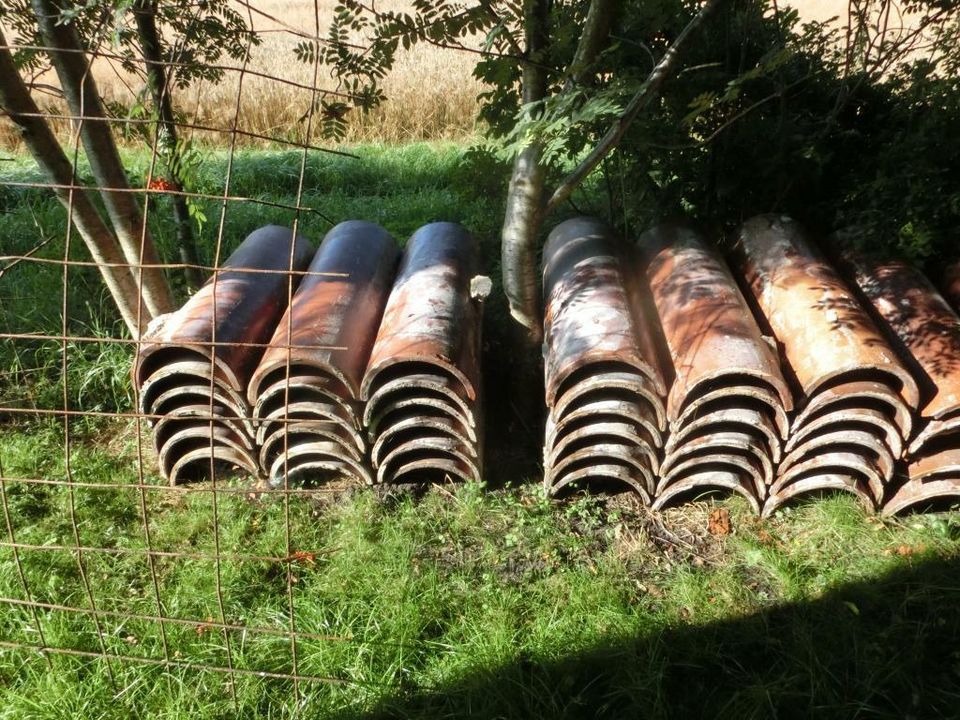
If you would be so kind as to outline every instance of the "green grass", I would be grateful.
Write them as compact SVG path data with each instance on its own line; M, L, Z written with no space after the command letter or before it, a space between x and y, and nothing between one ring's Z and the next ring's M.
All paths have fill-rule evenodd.
M520 457L534 457L530 447L511 453L509 446L539 443L537 427L521 432L492 403L491 486L432 488L421 497L368 491L283 499L226 492L217 494L218 531L209 486L168 490L156 474L146 435L141 492L137 428L120 419L52 420L15 412L0 423L0 499L6 500L0 534L0 643L101 652L101 639L112 661L0 647L0 718L456 717L955 718L960 694L960 517L952 513L883 521L866 517L850 497L831 497L790 508L773 521L757 521L742 502L696 503L655 518L624 497L547 503ZM301 231L318 242L332 220L376 219L401 238L434 218L460 220L480 238L488 270L495 278L502 172L471 173L461 147L437 144L355 150L360 159L311 155L302 204L320 211L301 216ZM55 409L64 406L108 412L129 407L129 347L112 342L14 341L0 342L0 407ZM63 322L62 268L23 262L0 276L0 332L71 333L107 339L122 334L94 272L71 267ZM45 192L0 186L0 254L21 254L48 237L38 257L63 258L63 209ZM246 150L235 158L231 194L290 204L298 185L299 154ZM268 222L291 223L293 212L237 201L228 206L221 259L255 226ZM493 397L511 362L502 303L495 295L487 318L485 368ZM198 669L232 663L237 669L288 674L294 669L289 638L291 594L297 632L297 672L342 682L292 681ZM211 152L200 180L203 192L222 193L226 156ZM211 200L201 240L205 260L212 261L220 207ZM731 512L732 535L710 536L707 515L717 507ZM167 257L173 232L166 211L150 217ZM4 163L5 178L36 177L28 162ZM27 599L81 610L31 609L8 602ZM141 182L147 159L134 153L127 158L136 182ZM227 624L272 629L277 633L218 629L221 606ZM23 482L30 478L76 481L74 487ZM171 659L168 668L118 658ZM19 544L47 548L12 550L7 530ZM191 622L158 624L151 615ZM154 562L145 556L148 529ZM69 257L85 258L76 243ZM70 552L78 544L100 550Z
M731 513L733 534L714 538L707 531L708 504L698 503L657 520L625 498L548 503L533 484L492 491L475 485L382 497L366 490L342 496L293 497L289 503L292 551L304 553L294 562L233 559L232 555L287 557L284 502L224 492L218 497L219 533L215 539L211 495L202 488L170 490L148 473L145 507L154 551L211 555L220 542L220 591L227 623L284 631L290 627L286 569L290 569L297 631L342 639L303 638L297 644L299 673L343 680L345 684L302 682L296 707L290 680L238 676L234 688L241 717L584 717L916 717L951 716L960 692L958 637L960 518L933 514L893 522L866 518L850 498L836 497L801 505L774 521L759 522L740 501L719 503ZM73 514L81 546L126 549L120 553L19 550L27 587L34 601L90 608L79 565L88 579L108 654L163 659L163 636L158 622L110 614L157 615L158 609L146 548L136 469L136 435L118 420L73 444L71 479L108 484L96 489L44 487L8 480L4 487L12 530L18 544L74 546ZM106 661L49 654L50 664L32 651L0 650L0 718L234 717L228 678L220 672L148 666L113 660L111 682ZM163 616L199 621L219 618L216 565L212 560L160 556L154 564ZM7 605L0 617L0 640L23 644L52 646L99 652L97 629L89 613L24 609ZM3 435L0 454L5 477L65 477L60 424L46 423ZM168 653L177 662L222 666L228 664L225 632L208 626L164 624ZM234 668L285 673L292 671L290 642L281 635L229 631ZM26 598L10 547L0 550L0 596Z

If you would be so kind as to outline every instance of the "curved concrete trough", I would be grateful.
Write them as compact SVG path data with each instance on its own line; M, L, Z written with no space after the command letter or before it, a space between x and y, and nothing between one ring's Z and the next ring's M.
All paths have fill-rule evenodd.
M143 339L132 369L140 411L146 415L152 428L162 474L172 484L207 477L217 465L240 468L253 475L258 468L250 407L246 400L246 384L287 304L291 289L296 287L313 254L313 246L287 228L269 225L250 234L206 284L177 311L154 320Z
M363 376L361 392L365 405L363 420L377 483L461 480L479 481L482 476L482 449L480 395L480 343L483 301L489 291L489 280L476 274L478 266L477 246L470 233L455 223L438 222L422 227L409 239Z
M673 365L674 380L666 401L670 433L655 490L654 509L705 491L735 492L746 498L758 514L774 478L774 469L788 435L788 414L793 408L792 394L781 373L778 359L757 324L726 263L693 228L682 224L663 224L640 236L638 248Z
M399 257L399 247L387 231L374 223L348 220L328 231L286 313L280 318L267 349L250 380L246 397L254 409L259 467L274 487L292 480L341 480L370 485L374 480L367 463L367 446L362 428L361 382L384 310Z
M545 354L547 421L544 455L544 485L551 495L574 487L596 489L618 484L633 488L647 505L652 502L660 469L660 454L668 431L665 405L666 383L663 373L662 342L646 283L625 273L627 249L619 247L609 227L591 218L577 218L562 223L550 233L543 255L543 283L545 299Z
M916 382L850 288L816 250L799 226L789 218L767 215L750 219L739 228L734 256L754 302L779 343L802 400L797 415L792 419L784 456L763 508L764 516L773 513L787 501L802 494L832 490L851 492L871 511L883 503L894 474L894 462L911 433L912 415L919 403L919 391Z
M940 502L960 502L960 317L923 274L906 263L897 261L878 262L864 255L847 252L842 256L842 263L891 335L891 339L918 380L921 393L920 423L907 448L905 476L887 493L882 513L890 515Z

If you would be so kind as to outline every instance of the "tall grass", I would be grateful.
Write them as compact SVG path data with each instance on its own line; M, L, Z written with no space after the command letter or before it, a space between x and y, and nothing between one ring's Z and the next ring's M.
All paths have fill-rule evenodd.
M235 7L261 35L263 45L254 48L248 68L270 77L244 76L241 89L240 73L231 70L217 85L202 82L174 93L175 107L194 123L228 131L235 126L251 133L300 142L306 140L306 115L312 93L277 81L287 80L312 87L314 68L297 60L292 49L303 39L289 30L313 34L318 26L322 37L331 23L337 0L319 0L317 14L313 0L251 0L252 11L238 3ZM396 143L423 140L464 139L476 132L477 97L483 87L471 74L477 55L421 43L402 54L383 85L388 101L368 114L351 114L345 142ZM109 101L129 105L142 83L102 57L94 62L94 74L102 94ZM798 9L803 19L825 21L833 17L846 18L847 4L842 0L797 0L790 4ZM20 139L9 123L0 117L0 148L19 149ZM187 130L186 134L208 143L225 144L230 134ZM379 10L409 10L409 0L378 0ZM316 84L320 91L336 89L326 68L321 68ZM47 95L38 95L44 108L61 114L64 106ZM238 143L264 146L264 141L238 135ZM51 121L62 135L70 130L66 122ZM39 80L51 86L57 82L50 72ZM239 115L235 124L238 90L240 96Z
M239 714L234 709L229 678L221 673L68 657L0 648L0 718L218 718L235 717L452 718L456 717L603 718L901 718L954 717L958 688L956 644L960 637L960 588L955 581L960 551L960 526L955 515L882 522L867 519L850 496L805 504L770 522L758 522L740 500L726 502L735 534L716 538L707 532L709 505L701 503L654 518L626 499L551 504L535 486L495 491L475 484L383 499L367 489L341 497L291 498L288 517L296 560L289 563L297 631L329 636L298 641L298 672L335 678L345 684L301 683L245 676L234 682ZM136 484L136 435L116 421L102 429L110 443L72 442L71 478L107 485L73 490L20 483L12 478L63 477L63 432L58 423L37 424L28 432L9 431L0 437L6 500L17 542L33 545L74 544L70 504L74 504L81 544L125 551L82 553L108 654L163 659L165 648L174 663L227 664L225 635L207 624L219 617L219 594L227 623L284 631L289 627L288 562L232 559L229 554L287 557L284 503L224 493L219 500L220 527L215 538L208 492L149 491L144 516ZM20 550L19 560L33 600L80 610L1 605L0 641L36 646L42 637L49 646L100 652L76 553L51 549ZM233 666L244 670L291 671L290 640L280 636L230 629ZM159 624L151 568L145 557L144 518L149 519L152 548L159 553L226 554L219 569L209 560L158 555L154 565L163 615L187 622ZM24 585L9 547L0 550L0 598L25 599ZM161 482L146 466L146 483Z
M336 1L320 0L318 17L311 0L251 0L251 6L263 14L247 10L243 5L236 6L262 38L261 46L253 48L248 69L269 76L243 75L241 85L240 63L217 84L199 82L190 88L174 91L174 106L193 124L222 129L223 133L185 130L184 135L209 143L226 144L234 126L246 132L297 142L306 141L308 111L313 93L284 83L283 79L311 87L314 83L314 66L297 61L293 48L303 39L289 29L313 34L318 23L323 36L332 19ZM474 134L479 84L471 74L476 55L420 44L401 54L383 86L389 101L369 113L351 113L345 142L396 143L430 139L461 139ZM107 101L129 107L143 82L119 68L117 62L98 57L93 66L99 90ZM21 140L10 123L0 117L0 148L19 150ZM64 104L46 95L36 95L42 108L63 115ZM320 68L316 84L319 91L336 89L327 68ZM402 0L379 1L379 10L405 9L409 4ZM65 121L51 120L58 132L65 137L70 128ZM265 145L265 141L238 135L240 144ZM43 84L56 85L55 76L50 72L39 78ZM316 144L320 139L315 122L311 140Z

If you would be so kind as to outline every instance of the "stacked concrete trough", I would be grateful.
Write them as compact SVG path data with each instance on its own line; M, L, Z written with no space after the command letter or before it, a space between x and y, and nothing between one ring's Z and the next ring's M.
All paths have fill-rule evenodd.
M838 491L853 493L866 508L889 514L960 502L960 316L920 272L901 262L876 263L849 251L831 265L796 223L786 217L759 216L744 223L735 236L730 266L696 230L682 223L661 224L640 237L634 258L599 221L583 218L563 223L550 236L544 254L546 403L548 415L544 453L545 485L552 494L576 485L600 490L615 481L632 488L655 509L707 492L733 492L744 496L757 512L767 516L801 495ZM947 272L945 293L956 286L957 272Z
M146 415L151 426L162 475L172 484L208 476L216 465L239 467L252 474L257 472L257 456L250 407L246 400L247 382L288 301L288 297L313 254L311 245L288 228L268 226L251 233L207 283L180 310L157 319L144 336L132 371L138 393L140 411Z
M434 223L420 228L408 241L363 378L364 420L377 482L443 481L448 479L480 481L482 471L480 391L480 343L482 303L489 290L489 281L476 274L478 263L476 242L464 228L452 223Z
M906 465L904 476L888 495L883 506L884 514L895 514L911 508L931 505L936 501L955 502L960 499L960 318L924 275L903 262L877 262L862 254L847 252L842 259L843 265L874 310L879 321L888 331L895 346L918 381L921 397L920 420L905 453Z
M370 485L374 479L367 462L367 446L361 424L363 410L359 390L395 273L400 251L395 241L381 226L361 221L348 221L335 226L325 237L284 316L280 319L267 349L248 385L247 396L254 409L259 468L273 486L308 474L315 479L342 479Z
M674 380L667 398L668 438L656 488L655 508L707 490L731 491L744 496L758 514L775 479L775 473L789 429L788 414L793 408L792 395L781 373L777 356L763 335L723 258L692 228L678 223L655 227L641 237L638 244L643 265L672 362Z
M543 283L545 298L545 383L548 414L544 454L544 485L551 495L573 487L601 488L612 485L629 485L649 505L654 497L667 428L665 404L666 382L663 373L662 342L656 324L640 321L651 316L651 301L644 284L629 274L635 264L617 244L610 229L594 219L577 218L556 226L546 242L543 261Z
M754 302L783 350L787 370L798 388L800 403L791 423L785 452L762 512L767 516L793 497L810 492L838 490L854 493L870 511L882 505L889 493L898 460L913 429L913 414L920 400L917 384L864 307L832 266L826 262L794 221L778 216L761 216L747 221L738 231L735 256Z
M410 240L398 275L401 251L387 231L372 223L349 220L330 230L317 252L289 229L271 226L252 233L207 284L179 310L154 324L144 339L133 370L142 410L151 423L163 476L172 483L206 478L223 466L265 479L274 486L341 480L353 483L481 479L482 463L480 380L480 341L483 301L490 289L489 279L478 275L478 250L472 237L461 226L440 222L421 228Z

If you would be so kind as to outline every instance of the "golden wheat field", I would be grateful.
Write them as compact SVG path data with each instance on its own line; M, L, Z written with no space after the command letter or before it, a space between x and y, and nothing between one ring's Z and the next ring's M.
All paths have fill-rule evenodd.
M306 118L314 85L321 91L336 89L327 69L321 67L315 80L313 66L298 61L293 50L304 34L325 34L338 0L245 0L234 4L262 38L261 46L253 48L247 68L251 73L228 71L221 83L200 83L174 94L175 107L195 124L219 129L223 132L183 129L182 134L204 142L227 143L233 127L249 134L236 137L242 144L264 144L268 141L250 135L304 142L321 143L315 123L309 133ZM452 139L468 137L475 132L477 97L482 88L471 74L476 55L422 44L402 53L383 85L388 101L367 115L353 114L349 119L346 142L403 142L427 139ZM143 82L126 74L107 58L97 58L92 65L100 92L106 100L128 105ZM794 4L804 18L821 20L846 13L846 0L800 0ZM17 150L20 139L8 121L0 118L0 147ZM54 114L63 114L62 105L48 94L37 94L39 105ZM410 6L408 0L378 0L379 10L401 10ZM64 136L70 131L67 123L54 121L57 130ZM51 72L39 80L50 85L57 83ZM299 89L285 81L307 86ZM8 41L17 41L7 33Z
M200 82L185 90L174 91L174 105L197 125L221 129L220 133L185 129L182 134L210 142L228 142L233 126L246 133L301 142L308 140L307 117L314 85L320 91L337 89L327 69L321 66L315 80L315 66L298 61L293 48L304 39L300 33L315 34L318 27L322 36L332 20L336 0L320 0L316 4L311 0L252 0L235 6L262 37L262 45L253 48L247 68L251 73L241 73L239 64L217 84ZM394 68L382 84L388 100L369 114L350 116L345 142L402 142L426 139L462 138L474 133L477 96L481 85L470 75L476 55L420 44L400 54ZM97 58L92 67L101 95L107 100L129 105L142 82L126 74L111 59ZM18 136L8 121L0 120L0 146L14 150L19 146ZM63 107L48 94L35 95L43 110L62 115ZM380 0L379 10L401 9L410 4L401 0ZM243 144L262 144L267 142L247 135L237 137ZM56 85L52 71L39 79L43 84ZM312 142L321 142L315 122L310 134ZM53 121L62 134L69 131L66 123ZM6 32L9 43L17 40ZM301 89L288 82L308 86Z
M310 103L311 91L291 87L271 78L290 80L313 87L315 67L296 60L293 49L302 39L295 32L324 34L332 19L335 0L318 0L316 12L314 0L253 0L249 5L257 10L239 7L262 37L262 45L253 50L249 67L270 77L244 76L241 89L238 73L230 73L224 82L214 87L197 88L181 101L197 109L199 124L231 127L234 116L238 90L242 90L238 126L248 131L266 135L304 138L306 128L303 120ZM388 101L366 116L356 115L349 119L347 141L399 142L423 139L463 137L473 132L477 97L480 87L471 74L475 55L419 44L401 55L383 85ZM335 83L322 66L315 81L318 89L335 89ZM400 0L380 0L379 10L399 10L411 4Z

